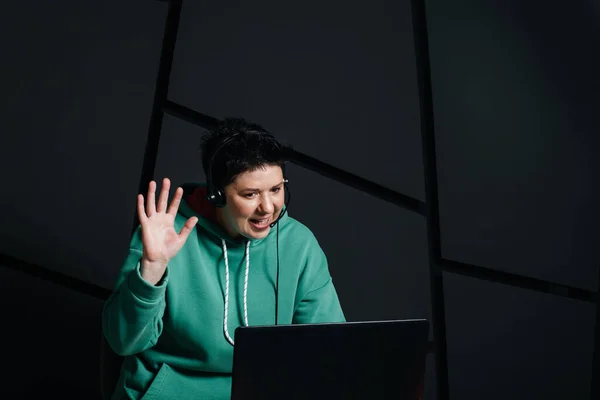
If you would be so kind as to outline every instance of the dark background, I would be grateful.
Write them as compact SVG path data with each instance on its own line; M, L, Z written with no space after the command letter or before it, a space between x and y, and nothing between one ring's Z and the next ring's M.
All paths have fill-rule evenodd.
M435 213L427 217L296 164L289 173L293 197L289 212L311 228L323 246L348 320L369 320L425 317L433 321L438 343L427 358L426 399L500 399L586 399L591 397L599 262L595 250L599 237L597 131L600 7L597 2L578 0L554 5L540 0L426 0L433 108L427 108L427 90L419 90L418 73L429 70L416 53L412 10L410 1L307 1L296 3L264 1L183 2L167 99L211 117L242 116L264 125L295 150L421 202L439 207L439 247L427 234L437 232ZM168 3L148 0L113 2L24 0L4 4L0 17L2 60L0 67L0 170L2 174L0 205L0 297L3 307L0 347L2 355L0 398L15 398L56 395L61 398L99 398L100 318L103 298L113 286L128 246L152 113ZM153 178L171 177L175 184L203 180L197 149L203 128L165 114ZM435 176L423 167L434 148L423 147L421 114L435 129ZM442 384L436 398L436 380Z

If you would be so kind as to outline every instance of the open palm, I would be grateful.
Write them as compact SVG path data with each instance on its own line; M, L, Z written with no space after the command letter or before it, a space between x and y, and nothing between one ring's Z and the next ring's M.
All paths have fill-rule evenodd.
M163 266L166 268L167 263L178 253L186 241L198 219L194 217L189 218L179 233L174 229L174 223L178 208L182 198L183 190L178 187L171 202L167 210L167 206L170 184L170 180L165 177L159 197L158 202L155 204L156 183L152 180L149 185L148 192L145 205L143 195L138 195L138 216L141 226L143 249L143 257L146 262Z

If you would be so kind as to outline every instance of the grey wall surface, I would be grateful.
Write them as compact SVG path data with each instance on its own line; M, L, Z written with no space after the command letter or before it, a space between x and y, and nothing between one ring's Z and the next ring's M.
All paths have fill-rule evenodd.
M0 345L3 369L0 390L0 399L27 399L51 397L66 399L99 399L100 365L100 334L102 301L5 267L0 264L0 302L4 305L2 316L2 330Z
M438 162L442 257L564 285L596 290L598 283L597 245L600 238L597 227L600 220L598 178L600 163L596 155L600 145L597 120L600 60L598 51L600 15L588 0L563 3L532 1L459 1L427 0ZM445 289L450 395L451 399L468 399L589 398L590 392L595 309L594 305L457 276L445 273Z
M169 97L179 103L218 118L241 115L262 123L297 150L414 197L423 199L424 195L416 79L410 7L408 1L373 1L367 6L362 2L309 0L296 4L284 3L273 0L260 1L184 2Z
M0 169L2 178L0 204L0 253L103 287L112 288L129 239L160 52L166 7L158 2L137 0L118 3L74 0L55 2L25 0L5 3L0 14L0 46L2 53L0 67ZM65 399L99 399L100 367L100 300L0 265L0 300L3 306L0 340L3 370L0 388L0 399L55 397Z
M113 287L116 271L126 249L132 223L159 58L166 7L159 2L136 0L116 4L85 0L53 2L27 0L5 4L0 17L2 52L0 83L2 87L0 114L0 168L3 172L0 233L0 252L109 288Z
M599 13L590 3L572 2L561 8L539 1L428 1L427 6L430 33L443 257L591 290L597 289L598 265L592 250L598 241L597 181L598 161L593 155L600 144L593 115L598 106L597 51ZM130 237L167 6L157 1L131 1L113 5L87 1L51 3L29 0L6 4L0 19L2 29L0 170L4 171L0 208L0 252L106 288L112 288ZM295 149L415 198L425 200L415 62L409 1L303 3L298 6L263 0L256 2L184 2L168 98L212 117L242 116L263 124ZM571 392L582 398L589 394L594 305L444 273L450 389L451 399L562 399ZM290 214L310 226L324 248L345 310L350 320L432 317L425 219L294 165L288 170L293 192ZM29 382L28 389L80 398L95 387L100 305L96 300L15 272L2 270L3 302L10 305L12 328L1 335L12 367L4 392L14 394ZM171 177L175 183L204 180L196 151L201 129L172 117L165 118L154 178ZM434 357L428 356L426 399L435 399ZM34 342L41 335L51 343ZM21 371L33 363L27 376Z
M478 281L474 279L445 273L445 293L446 305L449 372L452 399L567 399L589 399L595 315L594 305L502 285Z
M575 1L564 4L516 0L502 2L493 0L448 2L434 0L427 2L431 44L432 72L438 158L443 256L448 258L559 283L595 290L598 283L598 265L594 256L600 235L596 227L600 220L598 178L600 162L596 154L600 144L596 114L600 107L599 90L600 54L594 50L600 43L598 27L600 17L589 1Z

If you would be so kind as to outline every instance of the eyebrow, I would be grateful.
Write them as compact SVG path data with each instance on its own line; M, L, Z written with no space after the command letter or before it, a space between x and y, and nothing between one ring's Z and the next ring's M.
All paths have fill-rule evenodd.
M258 192L261 190L257 188L243 188L245 189L241 189L240 192ZM271 189L277 188L285 183L285 181L281 181L281 182L271 187Z

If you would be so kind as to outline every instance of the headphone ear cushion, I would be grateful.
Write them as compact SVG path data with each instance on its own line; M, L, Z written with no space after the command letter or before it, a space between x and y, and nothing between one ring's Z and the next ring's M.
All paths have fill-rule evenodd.
M208 201L216 207L221 208L225 206L226 200L225 202L225 197L223 194L219 189L213 188L214 189L208 191L206 198Z
M218 189L216 189L215 194L215 201L214 205L219 208L220 208L224 207L226 203L226 199L223 193Z

